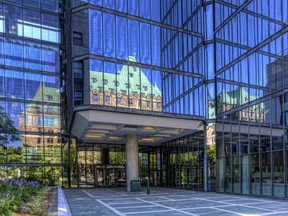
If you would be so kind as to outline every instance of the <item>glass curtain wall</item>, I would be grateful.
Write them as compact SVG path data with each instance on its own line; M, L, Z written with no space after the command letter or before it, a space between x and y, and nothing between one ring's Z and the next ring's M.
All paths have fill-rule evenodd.
M82 103L88 104L193 115L204 116L211 122L217 122L209 127L212 138L212 147L217 142L217 190L223 192L281 197L287 197L287 111L287 33L286 29L288 4L285 0L217 1L186 0L172 1L147 0L143 1L102 1L94 0L78 1L73 1L75 17L84 20L85 30L73 27L73 43L77 48L77 60L82 62L75 65L75 73L83 85L77 83L77 100L81 101L84 95ZM180 155L177 140L171 146L172 154ZM13 81L24 75L16 73L8 73ZM21 62L16 61L10 62L6 64L21 67ZM8 94L16 95L17 88ZM5 86L0 93L7 94ZM17 98L22 99L23 95L17 93ZM177 186L174 179L170 185ZM89 80L89 84L85 85L85 81ZM9 55L18 55L16 52Z
M77 10L84 1L74 1L73 8L74 11L73 16L73 41L75 52L83 63L84 79L84 87L89 85L89 89L85 89L83 103L76 102L75 99L80 100L82 94L77 88L73 91L78 94L74 96L75 105L88 104L103 106L135 109L162 112L162 89L161 74L163 70L160 66L160 0L132 1L94 1L90 0L81 11ZM86 77L90 81L85 85ZM89 58L84 56L89 52ZM106 9L104 13L102 9Z
M63 51L61 45L61 20L64 18L60 16L61 9L61 1L56 0L48 1L41 0L31 1L8 1L0 2L0 102L1 112L5 112L9 114L10 119L14 121L14 126L20 131L21 139L20 141L11 142L7 145L0 145L0 179L23 176L25 177L38 178L48 184L57 184L61 183L62 170L62 148L65 144L62 139L61 133L65 133L65 105L63 105L65 94L59 90L65 83L65 78L61 72L61 59Z
M161 154L160 147L146 146L140 146L139 149L139 177L141 180L142 186L146 185L147 183L147 179L149 179L150 185L155 186L162 186L161 177Z
M82 61L86 62L83 69L90 83L84 86L91 86L84 91L90 92L86 99L83 103L96 105L174 113L202 116L207 115L206 94L205 83L208 75L213 87L213 64L205 62L207 56L212 58L213 46L211 41L213 35L204 21L208 20L211 25L213 8L211 2L206 2L203 7L201 1L181 1L174 3L167 1L154 0L136 1L92 1L86 1L85 7L79 5L85 2L74 1L73 42L77 49L75 49L76 57ZM207 41L208 45L203 47L203 41ZM78 90L74 100L81 94ZM89 52L89 58L86 57Z
M213 39L213 8L210 1L205 2L200 0L191 1L187 0L179 1L161 1L161 22L165 25L173 26L173 28L161 28L161 62L164 67L177 71L177 73L172 73L168 71L163 74L163 95L163 109L165 112L176 113L200 116L208 116L206 85L210 82L213 88L213 44L211 40ZM214 98L212 92L209 96Z
M161 1L161 22L166 25L174 28L161 28L161 63L163 67L171 69L165 72L162 77L163 89L163 112L174 113L205 117L212 120L206 125L207 135L205 138L205 144L209 150L209 156L207 165L209 185L208 190L215 190L215 125L213 121L216 115L215 110L214 57L213 32L214 23L213 20L213 6L212 1L207 1L197 0L193 1L187 0L171 1ZM180 170L176 171L171 168L165 171L166 186L177 187L184 187L179 184L187 185L185 187L199 190L203 190L203 164L196 164L199 162L191 161L186 166L190 168L179 168L181 166L186 167L185 163L181 165L182 162L171 161ZM170 143L171 150L170 154L174 154L176 158L183 154L195 154L193 147L184 145L180 153L176 139L174 144ZM190 175L189 183L185 180L175 180L177 172L186 177ZM163 152L163 157L168 157L169 153ZM174 175L171 181L169 179L170 175ZM190 166L195 166L191 171ZM200 180L195 180L196 176ZM199 173L193 170L199 170Z
M88 1L73 1L73 45L75 61L73 65L74 71L74 105L92 104L96 106L139 109L137 110L185 114L202 116L206 113L204 79L207 72L203 57L208 53L203 45L202 22L203 9L199 1L184 1L183 6L191 16L181 19L181 11L177 11L181 5L180 0L176 10L179 23L165 21L161 14L161 8L164 1L156 0L130 1ZM153 185L162 185L160 163L160 149L143 147L141 154L140 172L141 178L150 177ZM197 181L197 189L202 181L202 171L199 171L201 180ZM190 23L184 27L180 26L186 21ZM193 8L192 15L189 9ZM164 109L162 104L166 104Z
M126 185L125 176L125 145L105 144L91 144L79 142L78 143L76 154L76 162L77 164L72 171L72 176L74 176L71 187L120 187Z
M215 2L215 27L214 31L215 41L214 47L215 51L216 101L215 100L217 117L216 129L217 155L217 191L224 192L279 197L287 197L287 96L286 92L288 80L287 69L287 52L288 42L285 27L288 21L287 13L288 5L287 1L277 0L229 1Z
M187 189L194 190L203 190L204 186L203 180L204 170L204 139L203 132L199 132L194 134L177 139L161 144L162 156L162 185L168 187Z
M159 12L152 13L151 9L159 8L159 1L130 1L128 2L120 1L115 4L111 2L103 2L100 6L111 9L108 13L93 9L89 9L89 53L96 58L100 57L105 57L106 61L90 59L90 104L119 107L155 111L162 111L162 95L161 72L150 67L151 64L158 68L160 64L160 25L155 22L159 20ZM125 18L125 13L132 14L131 18ZM151 19L156 24L148 24ZM114 15L115 10L122 13ZM117 59L116 63L110 60Z

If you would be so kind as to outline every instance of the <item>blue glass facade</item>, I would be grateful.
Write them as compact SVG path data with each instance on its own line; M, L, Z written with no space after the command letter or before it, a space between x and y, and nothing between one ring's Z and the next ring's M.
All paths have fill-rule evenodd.
M209 44L208 37L212 37L207 32L206 24L209 23L207 14L209 7L211 11L211 5L203 6L201 1L180 1L176 2L164 1L162 3L162 8L161 21L166 24L175 28L171 29L161 28L161 51L162 65L167 68L170 68L176 71L181 71L185 72L185 75L178 73L165 73L163 76L163 89L165 89L163 104L165 112L203 116L207 116L206 99L206 82L208 78L208 73L213 73L210 62L213 62L213 55L209 62L208 57L209 53L213 52L213 45ZM212 79L211 74L209 79ZM208 29L210 30L212 26Z
M0 102L1 106L14 122L14 126L20 131L21 136L21 140L10 144L6 146L1 146L0 164L8 167L8 169L1 169L1 178L16 176L34 177L40 169L44 176L48 173L52 166L58 171L58 175L59 181L62 171L62 144L61 133L65 133L65 120L61 114L65 112L65 105L63 102L64 95L59 91L65 79L61 70L61 61L63 50L61 43L62 28L60 24L63 19L60 14L61 10L61 2L57 0L51 1L42 1L10 1L0 2ZM58 182L49 182L53 184Z
M287 41L288 3L284 0L225 0L221 1L203 0L128 0L90 0L78 1L10 0L4 2L0 0L0 105L8 113L21 133L22 140L0 150L0 167L8 166L9 170L2 173L3 177L11 175L19 169L26 175L30 175L33 169L39 165L64 167L64 183L67 174L73 183L73 157L67 159L68 145L64 146L63 136L69 135L69 129L66 125L66 105L68 105L68 126L73 120L73 110L83 106L110 108L121 111L154 112L175 116L181 114L204 119L207 126L203 132L182 137L161 144L162 163L152 165L161 168L160 181L163 186L182 187L176 174L179 173L190 188L204 191L205 154L205 146L212 151L216 148L217 164L211 157L207 165L209 171L208 180L212 182L216 180L215 190L220 192L279 197L288 197L288 178L287 127L288 123L287 92L288 77L287 72ZM87 179L88 156L91 152L85 152L86 148L77 154L83 177ZM15 162L8 151L15 151L21 158ZM160 150L159 146L157 150L144 150L156 158ZM77 147L73 138L69 144L73 149ZM30 170L27 165L36 164ZM63 11L63 5L68 9Z
M189 78L179 74L167 73L163 78L163 110L175 113L186 113L205 116L207 120L207 146L216 145L217 159L217 177L216 190L220 192L247 194L278 197L287 197L287 109L286 104L287 76L286 72L287 40L286 26L287 22L287 2L281 1L258 1L194 1L162 1L162 21L176 27L182 27L177 31L162 34L162 52L163 64L167 67L192 73ZM189 29L193 39L190 43L188 38L182 33L183 29ZM194 84L190 87L185 89L185 82ZM186 8L190 8L188 12L183 13Z
M285 114L287 110L286 102L287 78L287 34L285 28L287 24L287 1L226 1L215 3L215 27L214 31L215 41L215 54L216 104L217 113L216 136L218 175L218 181L217 186L219 191L224 192L280 197L287 197L287 127Z

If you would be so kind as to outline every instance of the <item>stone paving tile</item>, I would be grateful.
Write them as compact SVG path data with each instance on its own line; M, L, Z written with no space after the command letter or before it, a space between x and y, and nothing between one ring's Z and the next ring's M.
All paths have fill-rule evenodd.
M238 200L245 199L245 196L243 199L243 196L233 197L235 196L231 197L233 196L229 197L231 196L211 196L209 195L204 198L211 200L216 200L220 199L224 201L227 200Z
M273 211L268 211L263 209L257 208L257 209L252 207L242 206L241 207L236 205L234 206L230 206L218 208L218 209L225 210L237 213L244 214L262 214L271 212Z
M108 211L103 209L102 211L88 211L80 212L75 215L80 216L87 216L85 215L94 216L99 216L106 215L113 216L117 216L119 215L115 213L112 211ZM74 215L73 213L72 215Z
M156 202L166 202L167 200L171 200L171 198L163 196L159 196L155 197L156 196L151 197L153 196L149 197L147 197L149 196L145 197L140 198L147 201Z
M134 209L141 208L145 208L149 209L150 208L154 208L155 206L155 205L147 203L142 203L142 205L137 206L139 205L125 206L121 206L117 207L113 206L114 208L120 211L124 211L124 210L129 208Z
M189 208L204 207L208 207L220 205L217 203L213 203L208 201L202 202L204 201L194 200L189 200L187 201L175 201L163 202L159 203L158 201L159 204L167 206L178 209Z
M223 202L231 204L242 204L240 205L252 203L254 204L252 205L257 204L259 203L261 205L262 203L262 206L265 201L264 200L260 200L246 199L233 199L231 200L221 200L221 202Z
M220 210L209 208L205 209L198 209L184 210L187 212L193 213L193 214L201 216L237 216L235 215L239 216L239 214L234 214L230 212L225 212Z
M157 188L152 188L150 196L143 192L131 193L127 192L122 188L118 189L70 189L64 190L70 208L71 214L76 216L81 215L91 215L108 216L121 215L119 216L139 215L156 216L161 215L168 216L173 215L177 216L182 215L216 216L253 215L260 216L265 213L273 216L280 215L288 215L288 202L285 200L276 200L264 198L232 195L226 194L199 192L175 189Z
M135 206L139 206L143 205L144 206L148 204L146 203L144 203L140 201L135 200L137 201L131 202L113 203L105 202L105 203L114 208L121 207L126 207Z
M145 207L141 208L131 208L121 209L121 212L125 213L123 214L130 213L135 213L133 212L142 213L142 212L145 213L147 211L156 211L169 210L166 208L158 206L154 206L153 209Z
M286 203L277 203L277 204L276 206L274 202L269 203L265 202L267 203L252 204L248 204L245 206L250 206L250 205L254 207L263 208L271 210L282 211L288 211L288 202Z
M283 212L285 213L281 213L269 214L269 216L287 216L288 214L288 212Z
M162 215L171 216L182 216L185 214L178 212L174 212L170 210L166 210L168 211L158 212L150 212L142 213L128 214L130 215L145 216L152 216L150 215L157 216L164 216Z

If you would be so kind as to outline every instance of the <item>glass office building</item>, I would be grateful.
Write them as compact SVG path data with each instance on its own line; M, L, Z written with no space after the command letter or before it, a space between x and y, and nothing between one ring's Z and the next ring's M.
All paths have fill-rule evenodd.
M215 87L216 93L215 104L216 114L217 177L217 187L220 192L224 192L279 197L287 197L287 117L287 85L288 81L287 64L287 12L288 6L287 1L273 1L234 1L215 4L215 25L214 29L215 51Z
M62 57L64 49L62 42L63 22L63 18L61 2L57 0L47 1L38 0L34 1L18 0L12 1L0 1L0 87L1 91L0 96L0 102L4 112L8 113L15 126L20 132L22 140L11 143L7 146L0 146L0 153L1 178L14 176L13 177L25 176L33 178L42 175L45 179L47 175L51 175L51 171L55 170L56 178L60 179L62 171L62 149L63 145L61 137L66 132L65 119L65 91L61 91L65 84L65 74L62 68Z
M127 151L125 143L128 134L137 134L139 178L150 178L153 185L198 190L214 190L219 192L268 196L283 198L288 196L288 125L288 87L287 41L288 3L284 0L177 0L50 0L9 0L0 2L0 104L14 122L21 134L21 140L0 148L0 178L24 176L44 179L51 184L61 184L68 187L112 187L124 185L127 174ZM140 119L133 122L133 115ZM52 172L58 174L50 179ZM192 123L187 128L185 121ZM115 114L114 119L109 117Z

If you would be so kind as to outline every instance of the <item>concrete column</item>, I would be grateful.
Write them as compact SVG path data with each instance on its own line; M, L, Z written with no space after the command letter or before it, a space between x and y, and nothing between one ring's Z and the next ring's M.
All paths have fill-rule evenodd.
M131 189L130 184L131 180L137 180L139 179L138 162L138 150L137 135L133 134L128 134L130 135L126 135L126 188L130 193Z

